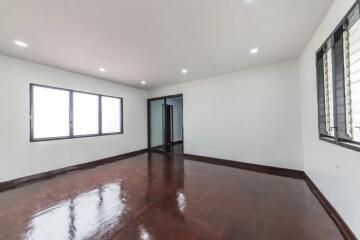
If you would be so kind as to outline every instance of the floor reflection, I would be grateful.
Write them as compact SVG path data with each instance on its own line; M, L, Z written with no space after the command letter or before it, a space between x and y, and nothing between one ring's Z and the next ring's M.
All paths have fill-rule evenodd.
M178 155L182 156L184 152L183 147L183 143L175 143L177 144L172 144L167 146L163 145L158 146L153 148L153 149L162 151Z
M177 203L179 212L184 213L186 205L186 201L185 194L182 192L177 192Z
M150 153L148 160L148 174L149 178L148 182L146 195L145 197L148 202L153 202L158 207L163 210L170 211L174 211L179 217L183 217L186 205L186 200L184 190L184 179L185 175L184 170L184 162L182 159L178 159L176 156L159 158L159 155L155 153Z
M139 177L135 179L117 179L118 182L112 182L87 192L78 195L70 199L62 201L55 205L33 215L25 233L23 239L30 240L48 240L50 235L52 240L75 240L95 238L100 239L105 236L108 237L119 232L126 231L126 229L122 229L123 224L129 220L127 217L133 214L130 210L137 207L133 204L141 204L137 198L134 198L134 193L143 195L143 200L147 206L151 206L151 210L166 212L177 218L181 221L185 221L186 202L186 198L184 190L184 161L175 157L166 157L162 155L149 153L144 171L142 173L146 178ZM133 228L137 233L136 239L147 240L153 239L156 234L152 221L146 217L139 220L135 220ZM136 182L144 187L145 193L133 188L125 190L124 185L133 183L131 181ZM136 218L136 214L131 217Z
M151 240L151 236L150 235L146 229L143 225L140 225L139 228L139 239L142 240Z
M184 189L184 180L185 176L184 169L184 161L174 156L172 157L161 155L154 153L149 153L147 166L148 178L145 196L145 200L151 207L144 213L142 218L134 222L134 225L130 226L121 236L134 236L134 238L142 240L163 239L164 236L160 238L157 228L165 219L162 219L161 214L169 215L173 218L175 218L182 222L185 222L186 199ZM158 218L160 213L160 220Z
M24 239L33 240L46 240L50 239L57 240L57 239L61 240L68 239L73 240L88 239L95 235L105 234L113 229L120 219L122 214L125 210L125 205L122 199L121 183L110 183L99 188L80 195L73 199L62 202L36 214L31 221Z
M315 240L337 240L342 239L336 227L302 180L287 178L198 162L185 160L181 156L177 156L155 153L148 153L89 169L73 172L4 192L0 194L0 240L52 240L109 239L151 240L188 239L207 240L230 239L276 239L297 240L302 239Z

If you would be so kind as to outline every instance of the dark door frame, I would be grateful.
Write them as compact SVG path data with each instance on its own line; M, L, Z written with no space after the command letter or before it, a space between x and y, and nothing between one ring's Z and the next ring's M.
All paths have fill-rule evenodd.
M171 144L173 143L173 127L174 129L173 122L173 118L172 114L173 110L173 106L171 105L166 104L164 110L165 110L164 114L165 120L164 125L164 129L165 139L164 144L165 149L167 152L170 151Z
M148 146L149 151L151 148L151 109L150 105L151 101L162 100L163 98L165 106L167 104L166 101L167 98L181 97L183 98L183 94L177 94L173 95L170 95L159 97L147 99L147 126L148 132L147 130ZM184 105L184 101L183 99L182 105L182 115L183 119L182 124L182 138L183 144L184 142ZM183 145L183 151L184 149L184 144Z

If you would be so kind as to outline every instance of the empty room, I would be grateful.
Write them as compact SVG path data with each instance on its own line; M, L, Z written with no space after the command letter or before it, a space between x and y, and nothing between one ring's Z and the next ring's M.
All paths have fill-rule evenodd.
M221 240L356 240L360 238L360 0L75 0L0 0L0 240Z

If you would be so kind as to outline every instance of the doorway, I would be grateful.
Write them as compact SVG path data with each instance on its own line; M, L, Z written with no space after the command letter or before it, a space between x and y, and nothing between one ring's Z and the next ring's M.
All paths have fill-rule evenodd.
M148 145L151 150L166 152L179 155L183 154L184 143L183 134L183 98L182 93L178 95L174 95L161 97L158 98L148 99Z

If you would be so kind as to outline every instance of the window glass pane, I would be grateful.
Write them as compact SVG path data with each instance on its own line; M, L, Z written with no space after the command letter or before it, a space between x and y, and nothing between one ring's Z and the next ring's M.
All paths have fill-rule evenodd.
M37 86L33 86L33 139L45 138L64 137L68 137L70 133L69 118L69 91L50 88Z
M73 92L73 122L74 134L75 136L84 135L90 135L99 133L99 99L98 101L99 96L97 95L83 93Z
M344 34L344 43L345 81L346 89L345 87L346 99L347 129L348 134L353 141L360 142L360 63L359 65L360 59L360 21L355 19L353 25Z
M102 96L102 133L117 133L121 132L121 99L117 98L109 97Z
M157 147L161 146L165 144L165 134L164 130L165 118L165 110L164 112L165 105L165 101L164 99L161 99L157 100L153 100L150 102L151 124L151 147Z
M333 136L335 135L334 126L334 107L333 100L334 102L333 81L333 76L332 55L332 51L330 47L329 50L325 53L324 54L323 59L324 57L323 63L324 61L324 85L325 101L326 127L326 131L329 136Z

